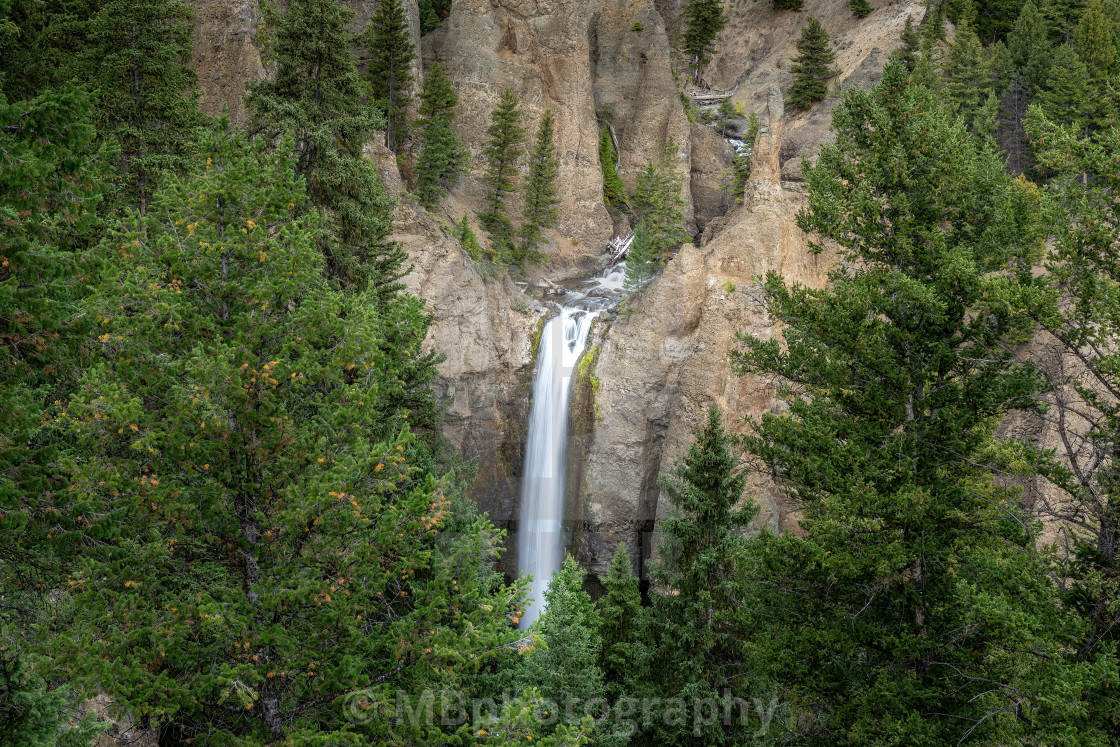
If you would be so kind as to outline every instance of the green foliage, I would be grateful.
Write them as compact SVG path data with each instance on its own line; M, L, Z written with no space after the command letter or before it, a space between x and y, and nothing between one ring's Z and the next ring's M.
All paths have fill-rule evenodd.
M788 105L796 109L808 109L811 105L824 99L828 90L828 81L838 73L831 65L835 60L835 54L831 47L828 33L817 18L810 16L807 24L802 30L800 39L797 44L798 56L794 58L791 68L794 78L787 101Z
M956 108L972 132L983 135L993 135L996 113L987 106L990 99L994 101L998 80L992 55L982 46L978 37L970 26L962 22L956 29L954 39L942 66L946 97Z
M411 65L416 55L410 39L408 23L401 0L380 0L376 10L361 37L361 41L366 48L369 61L368 76L374 104L385 119L385 145L396 153L408 131L407 122L408 110L412 102L410 86L412 80Z
M491 123L488 128L488 140L485 149L487 164L483 182L487 189L486 199L487 210L481 217L483 226L490 235L492 245L501 257L513 259L514 251L513 227L506 213L505 196L516 188L517 163L524 151L522 146L525 136L525 130L522 124L518 97L512 90L504 89L500 96L498 105L491 113Z
M769 313L783 326L784 344L748 336L736 361L741 371L781 377L788 414L764 414L747 445L775 471L803 513L803 537L764 538L752 573L758 581L746 624L766 625L758 665L802 711L799 732L809 742L835 744L943 744L961 741L1057 742L1064 733L1095 739L1084 726L1089 693L1105 669L1071 659L1061 641L1077 627L1061 616L1056 593L1032 544L1035 527L1022 513L1017 492L997 484L986 466L994 428L1009 411L1032 409L1042 382L1036 370L1015 361L1015 348L1034 331L1028 314L1042 302L1031 275L1040 245L1037 193L1007 174L991 146L973 138L927 88L909 83L903 66L890 62L881 84L871 91L849 90L833 116L837 138L806 171L808 206L797 220L802 231L838 242L843 262L824 290L788 285L774 272L765 283Z
M451 0L420 0L419 4L420 18L420 30L422 35L426 34L440 26L443 20L449 14L452 4Z
M1069 537L1070 551L1060 572L1069 582L1066 604L1089 624L1076 645L1079 658L1115 664L1115 619L1120 610L1120 501L1117 496L1117 468L1113 460L1120 438L1120 399L1116 395L1118 365L1116 341L1120 338L1120 319L1117 314L1120 291L1120 192L1120 127L1115 126L1090 139L1048 120L1040 109L1032 106L1027 125L1041 161L1055 176L1048 185L1045 217L1053 240L1046 263L1052 298L1040 321L1058 348L1078 357L1082 365L1075 375L1059 370L1055 372L1055 407L1062 438L1062 466L1050 469L1050 482L1063 489L1062 500L1047 501L1042 510L1047 517L1065 522L1076 516L1084 517L1083 530ZM1120 735L1120 712L1098 684L1096 693L1103 701L1093 712L1114 740ZM1078 427L1071 426L1076 411Z
M1098 108L1093 98L1092 85L1088 70L1084 63L1071 45L1065 43L1055 50L1045 88L1040 93L1038 97L1039 104L1049 117L1057 122L1083 130L1091 126L1096 119L1095 115Z
M418 123L421 127L421 150L417 166L417 185L415 191L423 206L432 209L469 166L469 153L459 137L452 129L450 123L454 116L458 101L458 96L446 74L436 61L427 73L420 97L419 112L422 118Z
M99 688L179 741L203 738L229 745L285 740L308 744L366 743L386 738L384 721L347 720L346 695L365 688L373 699L392 703L396 689L417 696L424 687L456 683L447 677L446 663L480 662L512 637L509 622L520 594L492 583L498 534L482 519L451 533L450 477L434 469L430 448L409 426L433 427L432 359L416 357L429 321L419 300L404 295L385 306L366 293L332 291L322 273L314 220L287 141L273 155L234 132L217 132L202 141L207 160L190 177L166 179L146 217L133 214L98 249L100 283L85 310L99 325L98 358L69 404L65 421L89 456L74 466L71 499L84 517L57 529L87 548L68 585L77 614L57 641L57 668L87 688Z
M800 12L802 8L803 0L773 0L773 10L789 10L797 12Z
M745 191L751 175L751 163L755 146L760 128L760 123L756 113L752 112L748 120L747 129L743 136L744 147L737 149L732 158L732 171L731 194L736 201L741 201L745 196Z
M921 38L919 31L913 26L912 16L907 15L903 29L900 35L902 46L892 54L899 59L909 72L913 72L919 58Z
M524 206L522 212L523 221L519 231L520 241L518 263L523 264L539 255L536 250L542 240L541 229L554 226L558 219L557 207L560 202L557 192L556 184L559 172L559 162L556 153L552 110L546 110L540 122L529 159L529 172L524 187Z
M634 574L630 557L621 542L612 558L607 574L598 576L605 592L598 601L602 644L600 666L603 672L605 693L612 700L632 695L627 685L642 667L650 652L642 637L648 627L647 610L642 606L638 579Z
M676 168L678 156L676 143L671 138L664 147L660 161L656 164L649 162L638 175L632 201L637 224L644 223L649 235L650 256L659 261L665 261L689 238L685 225L685 202L682 196L682 179L678 176Z
M684 459L671 471L661 476L658 483L673 509L661 525L664 538L658 552L661 559L655 571L655 580L665 592L654 596L647 641L656 642L649 654L650 684L662 698L707 699L722 703L731 696L745 698L755 685L743 655L741 632L735 628L734 607L743 594L742 563L749 542L742 533L757 514L758 508L752 500L738 507L747 474L737 470L719 409L712 404L705 421ZM647 727L646 740L658 744L694 744L699 735L703 744L736 744L747 736L742 724L717 722L680 727L660 717Z
M603 178L603 191L604 199L610 207L620 210L626 210L629 206L625 186L617 170L617 157L611 136L609 125L603 125L600 129L600 135L598 147L599 157Z
M689 0L682 8L682 16L685 26L681 36L681 48L690 58L695 67L694 82L699 83L705 66L714 52L712 45L719 32L725 27L728 20L723 8L722 0Z
M117 204L136 206L142 213L164 170L182 170L190 153L193 129L203 122L197 107L196 76L189 64L193 13L191 7L177 0L107 0L92 16L78 23L83 47L71 67L72 74L99 95L93 117L100 135L117 141L120 158Z
M460 222L456 224L453 234L454 238L459 241L462 247L473 260L478 261L482 260L486 254L485 250L479 242L470 225L468 216L464 215Z
M652 279L662 264L662 256L651 240L649 231L644 220L639 220L634 230L634 235L626 256L626 275L624 281L624 287L629 294L639 293Z
M1046 82L1053 52L1045 19L1033 0L1027 0L1007 40L1007 46L1010 53L1012 63L1032 92L1040 90Z
M86 716L69 725L69 695L65 689L47 690L41 679L29 672L20 657L6 648L0 656L0 741L7 747L91 747L105 727L92 716Z
M246 104L256 121L256 127L272 137L288 134L295 144L296 172L306 179L311 208L317 213L322 230L316 240L327 261L326 270L339 285L359 291L368 287L377 291L378 302L387 303L398 292L406 254L398 245L384 241L391 230L392 203L373 164L362 156L362 146L384 127L384 120L376 109L363 103L363 88L349 44L347 27L354 13L332 0L292 0L281 15L268 5L268 20L274 28L274 51L278 65L275 79L251 84Z
M867 0L849 0L850 10L855 17L861 19L869 15L874 9Z
M6 606L0 609L0 621L12 614L19 628L31 622L21 610L23 597L42 593L58 584L57 554L73 550L66 546L50 549L48 540L52 511L65 504L59 461L67 446L54 421L81 373L83 341L88 325L77 305L90 278L81 258L102 227L99 213L106 182L117 159L110 146L98 146L91 120L92 96L69 84L28 101L9 103L0 92L0 225L0 341L0 409L4 414L0 434L0 580Z
M634 21L629 29L633 32L639 33L644 30L644 26L638 21Z
M1110 18L1103 9L1101 0L1090 0L1073 34L1075 44L1081 58L1084 62L1098 95L1104 94L1109 83L1115 80L1120 70L1120 55L1117 50L1117 42L1120 28L1115 17Z

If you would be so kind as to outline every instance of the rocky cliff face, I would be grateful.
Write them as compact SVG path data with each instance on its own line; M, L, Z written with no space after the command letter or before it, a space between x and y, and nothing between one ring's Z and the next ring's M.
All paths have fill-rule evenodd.
M707 404L718 401L734 428L742 429L742 418L774 407L772 382L733 376L727 361L738 331L773 335L755 280L772 268L797 283L822 283L831 259L812 255L795 224L801 158L814 158L827 134L832 99L808 113L787 116L780 107L799 30L810 14L822 18L836 42L839 86L872 84L896 41L911 2L884 4L862 22L851 17L846 0L806 0L804 13L774 12L769 3L734 0L705 80L761 116L766 129L755 152L753 181L743 205L731 205L725 191L732 150L712 128L687 122L673 73L674 63L685 78L683 62L671 49L662 11L673 25L676 5L648 0L457 0L441 28L419 40L415 0L405 0L416 44L423 53L414 70L418 84L424 68L439 60L461 93L456 127L472 152L472 169L436 216L423 211L405 195L394 158L375 144L369 151L399 199L394 238L406 247L415 266L408 288L427 300L434 319L427 344L446 354L436 388L447 403L446 433L454 444L480 463L474 496L500 526L515 522L532 361L531 341L544 307L528 299L508 277L483 273L448 235L449 222L483 208L482 151L490 112L504 87L518 93L530 135L546 108L555 111L560 165L560 224L548 234L548 262L530 275L560 278L597 269L605 243L614 233L628 229L604 207L597 145L600 126L608 125L618 145L620 174L631 189L638 171L673 139L691 227L704 236L682 250L634 304L629 318L597 331L599 357L574 399L579 411L570 515L579 519L577 551L590 570L602 571L619 541L626 542L638 565L655 545L660 506L655 476L684 452ZM203 110L214 114L227 105L235 120L244 121L243 97L247 84L270 73L258 0L189 0L197 10L194 62L199 73ZM777 488L756 477L750 487L764 507L759 521L778 530L791 525ZM376 7L376 0L343 0L355 10L354 31L361 29Z

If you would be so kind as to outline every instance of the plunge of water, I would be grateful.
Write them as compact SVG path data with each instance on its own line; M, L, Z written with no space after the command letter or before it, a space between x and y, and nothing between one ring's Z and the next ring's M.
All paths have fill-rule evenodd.
M562 526L564 509L568 407L572 376L579 358L584 350L592 322L599 313L573 308L562 308L560 315L549 321L543 329L539 345L522 483L519 543L519 570L522 575L531 575L530 602L521 619L521 628L526 628L538 617L544 606L544 594L553 575L561 566L563 558Z

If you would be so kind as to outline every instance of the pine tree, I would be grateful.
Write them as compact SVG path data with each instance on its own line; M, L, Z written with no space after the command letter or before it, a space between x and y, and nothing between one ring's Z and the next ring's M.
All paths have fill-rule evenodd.
M634 230L634 235L627 253L626 262L626 275L624 281L624 287L628 293L633 294L640 292L651 280L661 266L661 254L656 248L650 237L649 231L644 220L639 220Z
M605 592L598 600L602 649L600 665L603 672L606 694L611 700L634 694L629 685L635 680L649 652L641 638L647 627L646 610L642 606L638 579L634 574L630 558L624 544L620 543L613 557L607 574L598 576Z
M1043 109L1050 118L1057 122L1083 130L1089 128L1095 120L1095 112L1097 108L1094 104L1091 79L1087 67L1071 45L1065 44L1056 48L1045 87L1038 95L1038 100Z
M907 15L901 36L902 46L894 54L904 65L909 72L913 71L919 59L920 53L921 37L918 29L913 26L912 16Z
M432 209L454 184L460 174L467 169L469 162L469 153L459 137L452 129L450 124L458 104L458 96L449 79L436 61L425 77L419 107L422 145L417 167L416 194L425 207Z
M818 19L810 16L807 25L802 29L801 38L797 44L798 54L790 68L795 78L786 103L796 109L807 109L814 103L824 99L828 90L828 80L836 75L837 71L831 67L835 59L835 54L831 47L828 34Z
M681 195L682 181L676 172L677 146L671 138L664 147L660 161L656 164L649 161L637 177L633 199L635 219L640 224L644 223L649 235L649 255L658 262L666 261L689 238L685 225L685 202Z
M803 4L803 0L773 0L773 10L791 10L796 12L800 12Z
M399 290L406 253L397 245L384 241L392 229L392 203L373 164L362 156L362 148L385 124L377 109L363 104L363 91L354 56L350 53L347 27L354 13L332 0L292 0L281 15L271 9L265 18L274 26L273 48L277 63L276 79L252 84L246 103L259 128L274 137L284 132L291 135L296 145L296 172L306 178L312 206L325 230L316 238L327 261L327 271L341 286L358 290L373 286L381 303L388 303Z
M1039 318L1049 338L1048 343L1081 362L1077 369L1050 366L1052 421L1060 431L1059 464L1045 471L1053 486L1062 490L1056 496L1044 495L1034 510L1048 520L1083 525L1056 571L1067 581L1066 606L1088 623L1075 645L1079 659L1105 663L1116 656L1109 650L1120 638L1115 628L1115 616L1120 607L1120 500L1115 459L1120 441L1120 400L1117 396L1117 342L1120 338L1120 324L1116 312L1120 281L1120 191L1120 127L1115 126L1088 140L1048 119L1039 107L1032 106L1027 124L1040 161L1054 176L1047 185L1047 222L1052 236L1046 266L1052 297ZM1120 718L1107 684L1099 682L1095 693L1103 702L1091 712L1114 742L1120 737Z
M483 662L518 634L510 629L521 592L492 582L498 535L486 521L452 516L453 476L439 472L410 423L426 419L416 391L430 404L432 367L417 373L415 355L430 322L419 299L404 297L384 307L372 295L331 289L315 241L315 224L289 139L271 154L267 142L220 130L203 138L205 161L188 177L166 179L145 219L133 215L96 250L103 272L85 311L99 324L98 355L68 407L66 425L89 456L77 465L71 492L86 519L60 528L62 541L81 543L85 553L67 588L81 614L55 643L57 670L83 687L99 687L174 740L228 744L382 742L416 737L387 732L410 724L364 717L362 703L398 703L399 690L414 708L428 687L457 685L447 661ZM346 699L355 691L367 691L368 700Z
M400 0L380 0L377 8L362 36L369 58L368 74L374 103L385 119L385 145L396 153L407 132L407 114L412 101L410 89L412 79L411 66L416 54L410 38L408 22Z
M671 471L661 476L658 483L673 509L661 523L663 538L654 579L665 592L655 595L651 612L649 640L656 641L649 667L657 679L655 686L667 704L676 698L696 698L722 702L730 696L745 698L754 686L742 652L741 631L735 629L731 612L742 594L741 565L749 542L742 533L759 511L753 500L738 508L747 473L738 472L718 406L712 405L702 426L684 458ZM651 736L656 744L696 743L694 729L700 729L704 744L736 744L745 737L740 724L717 722L674 727L663 719L654 719Z
M603 189L604 199L608 205L619 210L624 210L629 207L627 198L625 185L617 172L617 158L608 125L603 125L600 130L600 135L598 147L600 163L603 176Z
M1117 35L1120 31L1115 18L1111 19L1105 14L1100 0L1090 0L1073 34L1074 40L1079 56L1085 65L1098 96L1104 95L1108 85L1120 70L1120 55L1117 51L1116 43Z
M459 241L462 247L473 260L478 261L482 259L485 253L484 247L482 247L472 229L467 215L464 215L460 222L456 224L453 234L454 238Z
M1040 90L1046 81L1053 51L1050 44L1048 31L1045 19L1033 0L1027 0L1007 40L1007 44L1013 65L1032 92Z
M850 10L856 18L862 19L869 15L874 9L867 0L849 0Z
M9 103L0 92L0 150L5 165L0 169L0 336L0 413L0 559L0 585L5 601L0 608L0 630L9 616L19 631L34 621L20 609L36 605L39 593L61 586L59 562L79 550L50 541L52 524L69 519L62 460L70 446L56 424L67 396L77 385L90 325L78 306L92 268L82 260L102 229L103 194L118 156L109 144L98 145L92 121L93 97L71 83L28 100Z
M529 172L524 188L524 206L522 212L523 222L519 232L521 243L516 261L521 265L536 256L536 248L542 239L541 230L555 225L558 219L557 206L560 202L557 193L556 184L559 172L559 162L556 156L552 110L545 110L538 128L533 149L529 156Z
M76 77L100 95L94 117L100 133L114 139L119 144L121 192L117 203L136 205L142 213L163 171L183 169L194 129L203 123L197 107L196 75L189 65L193 10L178 0L109 0L80 25L84 45L74 66Z
M10 747L91 747L98 741L98 736L108 725L98 723L92 715L84 716L75 723L69 723L69 695L64 688L48 690L40 678L29 672L22 657L6 646L0 656L0 743Z
M727 23L727 17L724 11L722 0L688 0L681 11L685 26L681 39L682 49L689 57L695 67L694 80L696 84L700 83L704 67L710 60L711 55L716 51L712 47L715 38Z
M991 471L992 431L1006 413L1033 407L1041 383L1035 368L1016 362L1014 348L1034 330L1028 313L1043 301L1031 273L1041 239L1036 191L1009 176L993 146L974 139L928 88L911 84L901 64L889 62L876 89L847 91L832 120L838 137L806 171L809 207L797 219L802 231L839 242L842 261L823 290L788 285L774 272L766 279L767 306L783 326L784 343L745 336L745 353L735 356L741 371L782 377L788 413L762 415L746 445L776 472L803 512L803 536L763 537L755 555L751 586L743 625L765 626L755 639L774 647L754 661L793 702L808 703L827 718L803 724L802 739L835 744L947 744L962 741L1047 742L1075 727L1085 703L1072 693L1094 688L1092 667L1072 661L1061 651L1064 622L1017 493L997 483ZM1018 709L1024 697L1031 701L1029 716Z
M487 166L483 181L487 189L486 201L488 210L481 216L482 222L499 254L513 257L513 228L506 214L505 196L516 187L517 162L522 154L525 131L522 125L518 98L512 90L505 89L500 96L498 106L491 112L491 123L488 128L488 140L485 150Z
M994 98L997 81L991 54L984 48L972 27L963 21L956 28L954 39L943 65L944 86L947 98L956 108L973 132L991 135L997 109L991 109L989 105Z
M570 701L586 703L603 698L603 671L598 667L602 646L598 611L583 586L584 570L572 557L568 555L563 565L553 576L545 593L546 605L534 629L543 645L536 646L526 658L524 665L516 680L519 689L534 687L549 695L561 695L555 699L560 703ZM573 718L572 722L578 724L579 718Z

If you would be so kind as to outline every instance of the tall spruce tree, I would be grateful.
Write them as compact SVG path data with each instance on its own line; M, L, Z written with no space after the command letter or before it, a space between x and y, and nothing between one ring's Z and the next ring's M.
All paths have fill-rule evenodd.
M310 200L324 230L316 238L327 260L327 272L343 287L360 290L370 285L378 291L379 302L388 303L397 292L407 254L397 245L384 241L391 231L392 203L373 164L362 156L362 146L384 127L384 120L375 108L365 103L347 28L353 13L334 0L292 0L282 14L270 6L265 18L273 27L273 49L277 63L276 78L251 85L246 104L256 120L256 127L273 135L290 134L296 143L296 172L306 178Z
M445 196L460 174L466 170L469 162L469 153L458 136L450 127L458 102L458 96L446 74L438 63L434 62L425 77L419 104L420 119L417 124L421 127L421 150L417 165L417 177L416 194L424 206L431 209Z
M798 56L794 58L791 68L794 78L787 101L788 105L796 109L808 109L811 105L824 99L828 90L828 81L838 73L831 66L835 59L835 54L831 47L828 33L817 18L810 16L807 24L802 30L800 39L797 44Z
M557 180L559 173L559 163L556 152L552 110L545 110L536 134L532 151L529 155L528 174L524 187L524 206L522 212L523 221L519 231L520 242L519 254L515 259L520 265L535 258L537 247L542 239L541 230L556 225L558 218L557 206L560 202L557 192Z
M1046 81L1053 51L1050 42L1045 18L1033 0L1027 0L1023 7L1007 40L1007 44L1012 63L1032 93L1039 91Z
M642 605L638 579L634 573L630 557L624 544L620 543L611 561L607 574L598 576L604 592L598 601L602 647L600 666L604 674L604 686L608 697L616 701L619 697L634 696L631 686L642 672L649 651L642 637L647 629L647 611Z
M452 477L433 469L428 450L409 429L413 419L425 419L412 392L417 384L430 403L430 368L418 382L412 354L423 342L429 318L414 297L383 308L372 295L331 289L315 242L316 214L304 211L308 201L289 139L270 155L267 142L223 131L206 136L198 172L165 180L145 218L131 217L99 247L100 282L85 311L98 322L98 358L70 403L64 420L89 456L76 466L70 494L83 516L58 528L62 539L86 548L67 588L81 614L57 640L56 669L84 689L100 689L177 743L364 743L416 739L430 725L382 718L362 708L379 702L419 706L428 687L453 686L466 667L448 671L449 662L482 662L517 635L510 625L520 594L492 581L497 535L487 522L454 516Z
M1062 124L1072 126L1086 133L1097 121L1098 104L1093 97L1092 82L1087 68L1071 44L1063 44L1055 50L1046 84L1037 99L1049 118Z
M681 38L681 47L694 66L694 82L700 85L704 68L714 51L713 42L720 31L726 26L727 17L721 0L689 0L682 9L682 15L685 25Z
M513 229L506 212L505 197L516 188L517 164L524 151L522 144L525 137L518 97L512 90L506 89L501 93L497 107L491 112L491 123L488 128L488 140L485 149L487 164L483 182L487 189L486 197L487 209L481 216L482 223L500 255L509 257L513 256Z
M1090 0L1073 34L1074 41L1080 57L1085 64L1098 96L1105 96L1109 84L1114 82L1120 69L1120 54L1117 49L1117 40L1120 29L1116 18L1111 18L1105 13L1100 0Z
M648 639L655 642L648 667L657 676L654 685L668 710L677 699L694 702L706 700L723 705L733 697L743 698L757 694L743 652L743 630L735 629L733 611L742 595L742 566L748 541L743 532L759 511L753 500L739 507L747 474L738 470L718 406L712 405L689 451L673 470L661 476L658 483L672 506L670 515L661 522L660 562L655 571L655 581L664 591L653 598ZM713 719L708 723L672 724L668 711L643 728L644 736L657 744L695 744L699 735L705 744L737 744L758 727L744 728L743 724Z
M4 165L0 169L0 341L0 410L4 413L0 427L0 585L5 599L0 611L0 635L22 636L33 617L25 612L49 589L62 587L60 561L78 549L51 540L51 525L68 519L63 458L70 446L57 424L67 396L76 387L84 362L83 347L90 326L78 306L92 269L82 260L102 229L103 194L117 160L111 144L99 144L92 121L93 96L69 84L26 101L8 102L0 91L0 148ZM10 619L16 633L6 626Z
M871 91L850 89L832 117L837 139L806 172L808 207L797 220L804 231L839 243L843 261L824 290L788 285L774 272L765 283L769 313L783 325L784 343L747 336L737 360L740 371L781 377L788 413L763 415L747 445L772 468L802 512L803 536L763 537L744 624L761 627L758 669L780 685L788 702L805 704L799 722L802 739L817 744L954 744L964 741L1056 741L1085 722L1085 692L1095 687L1093 666L1070 661L1062 640L1072 629L1062 616L1016 491L998 484L989 468L993 429L1007 412L1033 408L1041 383L1034 369L1015 360L1015 346L1034 330L1028 313L1042 302L1031 273L1041 243L1035 190L1008 175L993 146L976 141L928 88L910 82L901 64L890 62L879 85Z
M998 78L990 51L984 48L972 27L964 21L956 27L953 42L943 63L944 84L946 96L966 122L973 133L984 135L993 135L995 114L989 101L995 96Z
M1120 451L1120 389L1117 344L1120 339L1120 228L1120 127L1114 126L1090 140L1048 119L1039 107L1033 105L1027 123L1040 162L1054 175L1047 185L1046 219L1052 238L1046 264L1053 297L1039 319L1048 336L1047 343L1066 353L1046 367L1052 404L1046 418L1060 434L1059 465L1045 471L1060 493L1042 492L1034 510L1046 519L1068 528L1059 576L1067 580L1066 604L1089 623L1076 644L1077 656L1115 669L1115 647L1120 638L1116 621L1120 613L1120 485L1117 456ZM1092 712L1115 743L1120 737L1120 709L1113 698L1103 697ZM1106 695L1105 679L1097 685L1097 697Z
M119 205L132 205L143 211L164 170L181 170L189 153L193 130L203 122L197 106L196 76L189 64L193 15L191 7L177 0L108 0L79 25L83 43L71 73L99 95L94 117L100 133L115 140L119 146L119 196L114 201Z
M626 273L624 281L624 288L630 294L638 293L651 281L662 263L662 256L652 240L645 220L639 219L635 227L633 237L626 258Z
M648 162L638 175L632 202L636 221L648 230L650 256L657 262L666 261L688 238L684 211L685 203L681 195L683 181L677 172L678 150L676 143L670 138L664 147L658 163Z
M601 169L603 177L603 189L604 199L609 206L619 210L624 210L629 207L625 185L618 173L617 166L617 157L612 139L609 125L603 124L600 129L598 148Z
M411 88L411 65L416 55L410 38L408 22L400 0L381 0L362 36L362 41L366 48L369 61L368 76L375 105L385 119L385 145L396 153L408 131L407 122L408 110L412 103Z
M920 33L913 25L912 16L907 15L900 37L902 45L894 54L900 59L908 71L912 72L919 58L921 38Z

